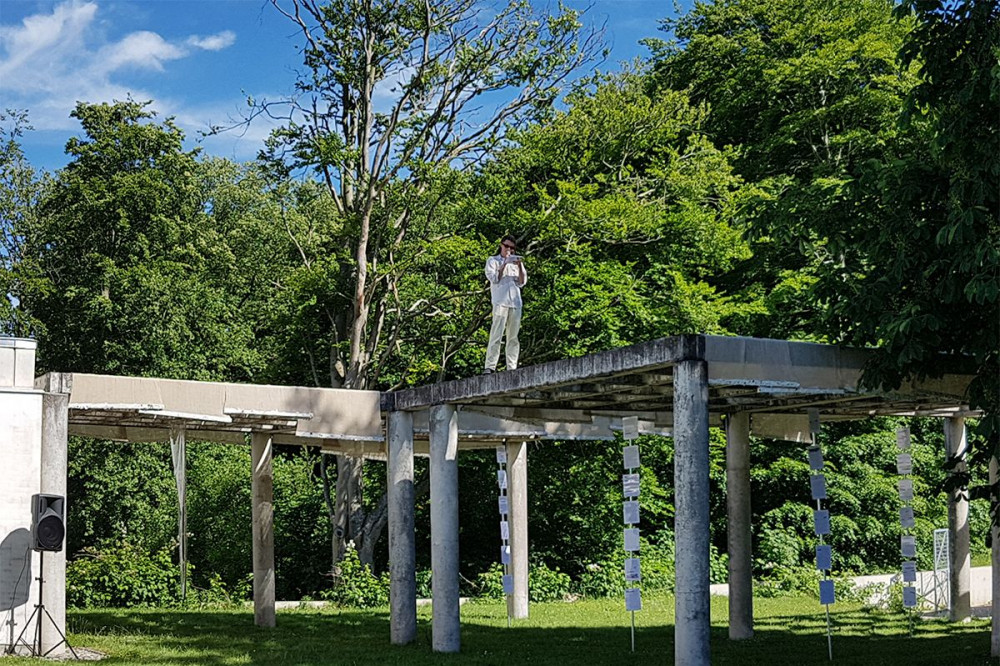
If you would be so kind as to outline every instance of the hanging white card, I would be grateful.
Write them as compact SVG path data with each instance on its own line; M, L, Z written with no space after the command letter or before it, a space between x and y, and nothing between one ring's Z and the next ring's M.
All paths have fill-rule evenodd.
M625 599L626 611L640 611L642 608L640 588L629 588L625 590Z
M630 582L636 582L641 579L640 566L640 562L639 558L626 558L624 564L625 581Z
M502 576L502 580L503 590L505 595L512 595L514 590L513 589L513 578L511 574L505 574Z
M496 460L498 464L505 464L507 461L507 456L506 447L502 445L498 445L496 448Z
M637 445L631 445L623 448L623 460L625 469L634 469L640 467L639 448Z
M639 540L640 530L636 528L626 528L623 530L624 538L624 550L627 552L635 552L640 550L640 538Z
M899 509L900 523L904 529L909 529L914 527L915 523L913 507L909 506L904 506Z
M825 476L822 474L810 475L811 495L814 500L819 500L826 499L827 497Z
M505 565L509 565L511 561L511 553L510 546L506 544L501 546L501 563Z
M502 469L497 471L497 479L499 488L503 490L507 490L507 478L506 471Z
M638 473L622 474L623 490L624 497L629 498L639 497L640 493L640 476Z
M633 440L638 438L638 419L637 415L632 417L622 417L622 432L624 440Z
M913 500L914 495L913 486L913 481L910 479L902 479L897 482L900 499L905 502L909 502Z
M826 535L830 533L830 516L828 510L818 510L813 512L814 514L814 527L816 535Z
M915 582L917 578L916 561L904 561L902 564L902 574L904 582Z
M903 592L903 604L904 608L915 608L917 604L916 588L912 586L906 586L902 588Z
M820 600L820 604L827 605L834 604L835 600L834 581L828 579L826 580L821 580L819 584Z
M500 523L500 534L502 540L509 540L509 522L506 520L502 520Z
M897 448L904 450L909 448L911 443L910 432L909 427L901 427L896 430L897 444Z
M810 408L808 411L809 425L811 434L818 435L821 430L819 410L815 408Z
M811 470L821 472L824 466L822 450L818 447L810 447L808 450L809 465Z
M816 546L815 552L816 558L816 569L822 571L829 571L832 567L832 549L830 545L826 544L821 544Z
M622 503L623 505L623 520L624 524L630 525L639 524L639 502L635 501L626 501Z
M897 472L901 475L908 475L912 473L912 459L911 455L907 453L897 455Z
M901 538L901 553L903 557L912 558L916 557L916 537L911 535L903 535Z
M498 497L498 510L501 515L507 515L509 512L509 501L507 495L502 495Z

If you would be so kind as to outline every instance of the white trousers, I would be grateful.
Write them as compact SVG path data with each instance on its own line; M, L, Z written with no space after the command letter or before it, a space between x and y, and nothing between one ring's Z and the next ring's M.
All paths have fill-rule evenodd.
M521 309L505 306L494 306L485 366L486 369L495 370L499 359L501 339L506 331L506 341L505 352L507 369L512 370L517 368L520 347L518 338L522 313Z

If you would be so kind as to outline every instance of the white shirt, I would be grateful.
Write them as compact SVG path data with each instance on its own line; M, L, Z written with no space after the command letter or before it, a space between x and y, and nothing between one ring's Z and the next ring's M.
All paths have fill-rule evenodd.
M490 283L492 303L493 307L502 306L522 309L521 291L519 281L520 272L517 264L512 262L507 264L504 268L503 275L499 275L504 260L501 255L490 256L486 263L485 270L486 276ZM524 274L525 278L524 282L527 283L527 273L525 269Z

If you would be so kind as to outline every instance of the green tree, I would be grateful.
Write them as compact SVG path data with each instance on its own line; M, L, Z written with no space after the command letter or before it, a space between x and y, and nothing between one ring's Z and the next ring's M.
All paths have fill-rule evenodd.
M447 171L472 166L502 139L506 130L549 109L562 81L593 52L593 40L580 41L578 13L566 10L554 15L538 15L527 0L515 0L487 15L474 0L433 2L370 0L296 0L271 3L300 30L306 71L298 78L296 96L276 103L260 102L253 110L284 119L286 126L273 134L266 153L272 164L315 170L336 213L328 221L344 230L337 238L340 249L323 269L339 277L324 296L333 308L323 384L353 388L375 387L379 366L398 351L396 344L405 321L425 316L442 305L433 301L403 302L396 298L398 281L413 267L406 249L434 244L440 237L433 218L449 188L438 186ZM338 460L335 538L339 538L338 557L349 539L362 551L364 540L377 540L376 521L368 520L361 494L362 462L342 455Z

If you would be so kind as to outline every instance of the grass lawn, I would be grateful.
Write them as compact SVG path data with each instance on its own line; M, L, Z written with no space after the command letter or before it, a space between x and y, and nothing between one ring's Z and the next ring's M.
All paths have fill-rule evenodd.
M417 642L404 648L389 645L388 610L297 610L278 613L276 630L254 628L252 610L143 610L73 611L69 616L72 644L105 652L104 664L201 666L293 664L557 664L670 664L673 659L673 598L664 596L644 600L645 610L636 614L636 652L630 653L629 617L619 599L532 605L529 620L515 622L508 630L505 607L498 604L469 604L462 607L462 652L457 655L432 654L429 609L420 609ZM908 621L902 615L871 612L846 602L832 607L834 664L930 664L967 665L990 664L988 620L953 626L937 621L918 621L911 640ZM725 598L712 598L712 664L828 664L824 609L812 598L755 599L756 635L751 641L734 643L727 640ZM27 666L37 661L10 657L0 661L3 666Z

